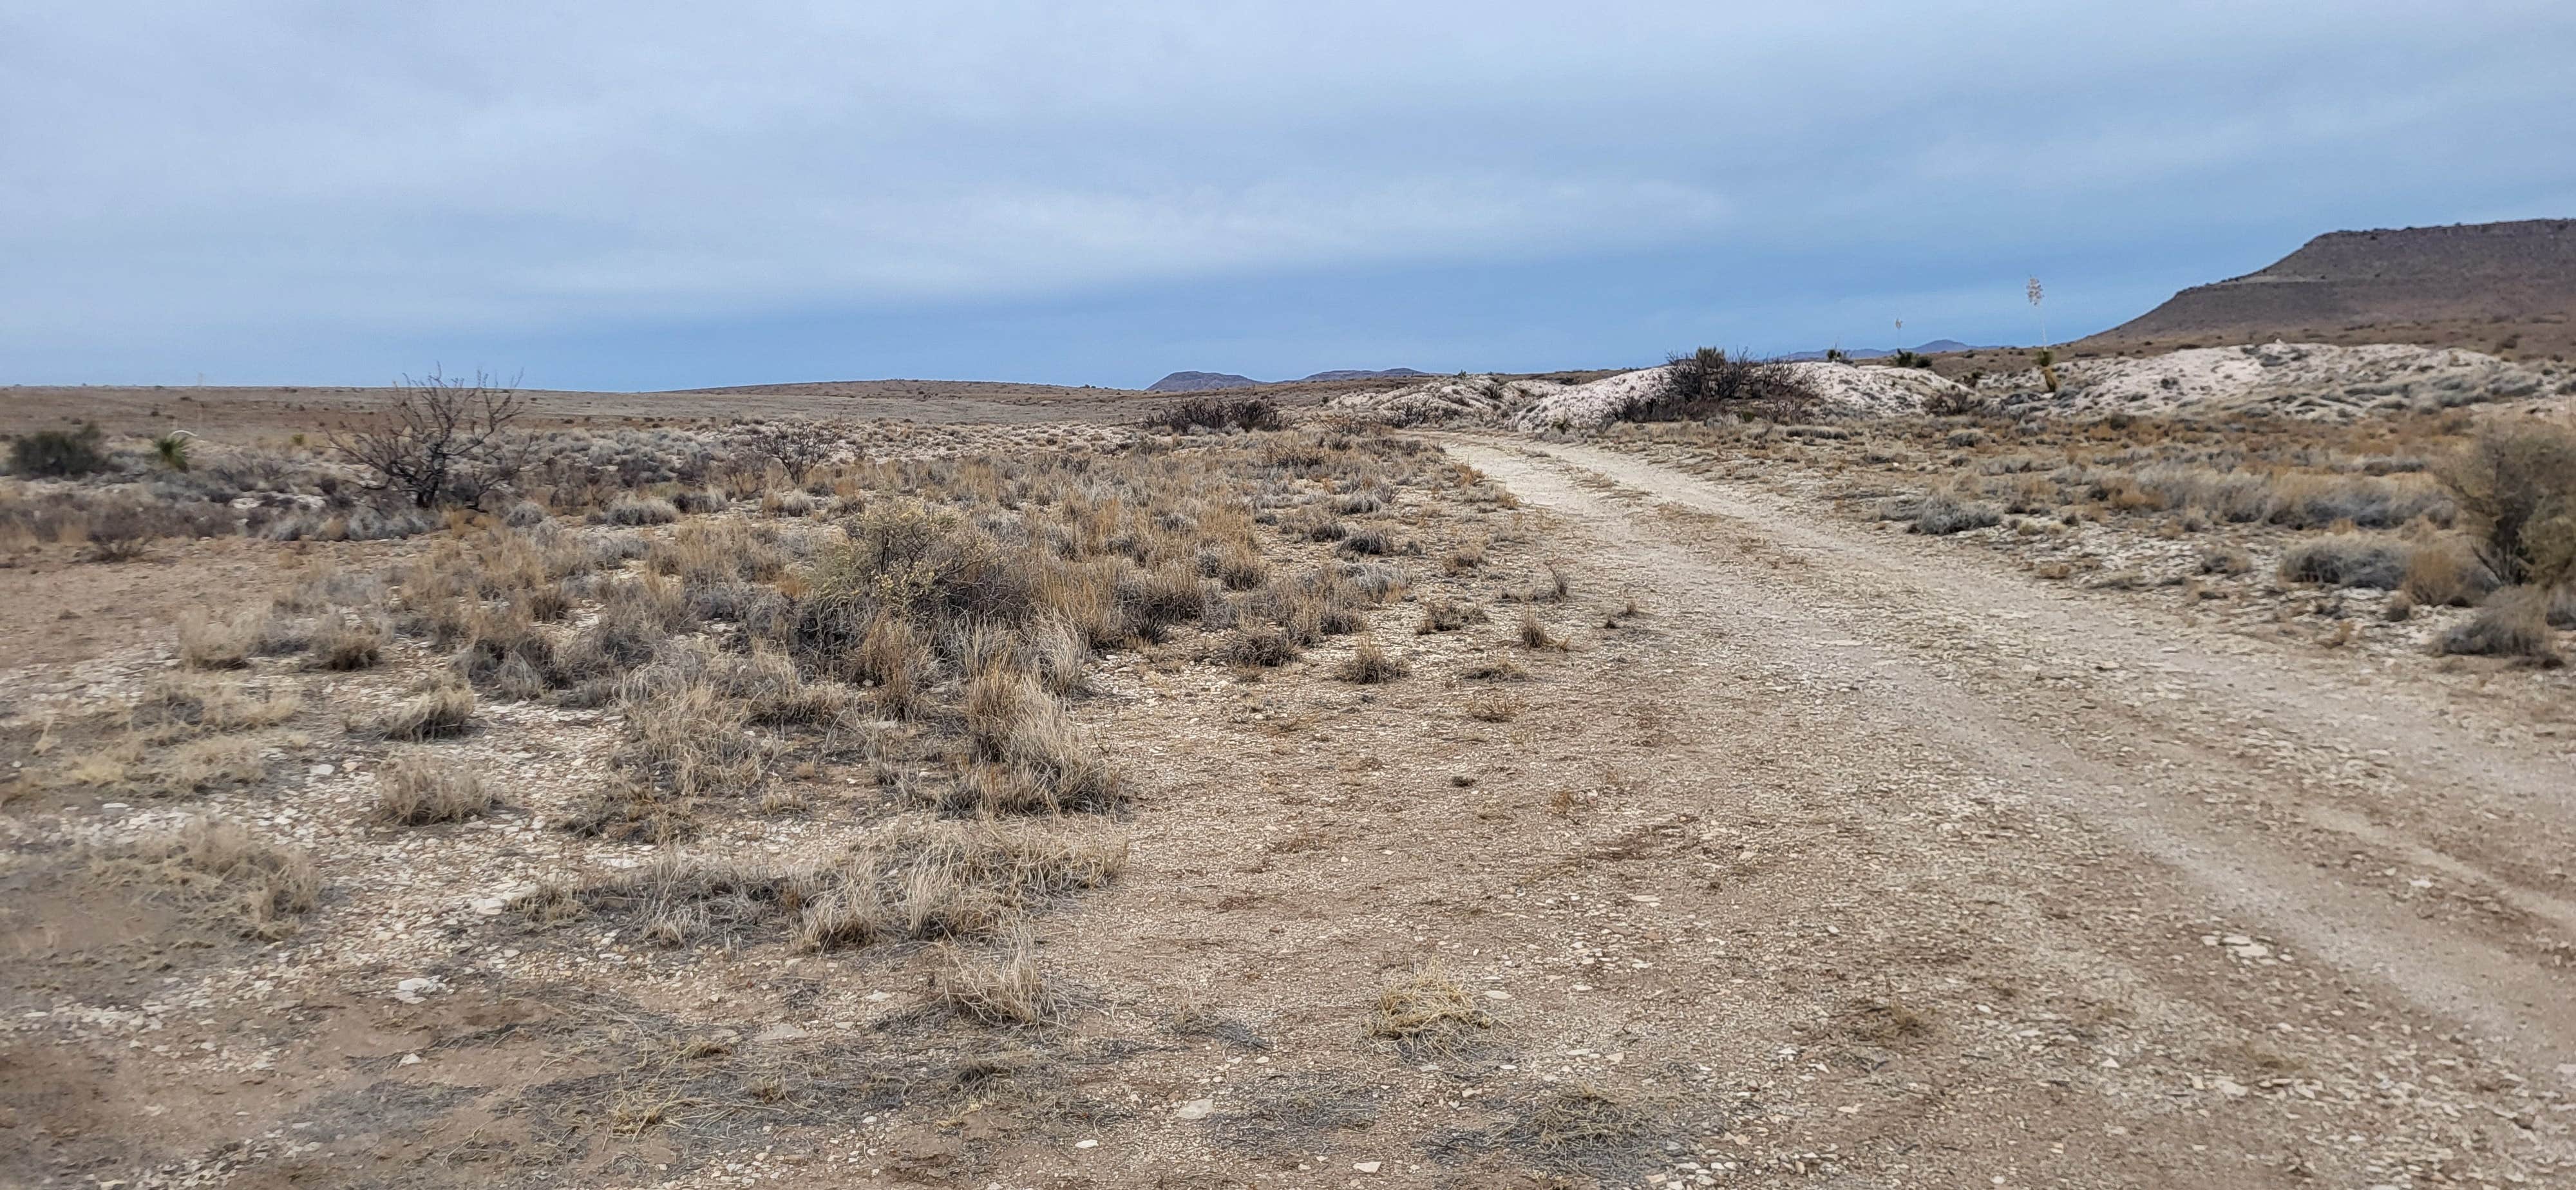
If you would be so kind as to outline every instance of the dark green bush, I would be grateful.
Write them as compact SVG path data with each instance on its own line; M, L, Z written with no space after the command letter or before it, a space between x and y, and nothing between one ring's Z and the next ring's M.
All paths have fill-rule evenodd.
M31 477L76 477L94 473L108 467L108 459L101 446L102 434L94 424L84 423L79 429L34 431L18 437L11 445L12 470L18 475Z

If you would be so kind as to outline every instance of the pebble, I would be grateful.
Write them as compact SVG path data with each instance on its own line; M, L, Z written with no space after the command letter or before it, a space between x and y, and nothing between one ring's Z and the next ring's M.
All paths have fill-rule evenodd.
M1353 1167L1356 1171L1366 1174L1375 1174L1382 1168L1382 1161L1365 1161L1355 1163Z
M1174 1113L1177 1118L1187 1121L1204 1119L1213 1113L1215 1106L1213 1099L1202 1098L1186 1102L1179 1106Z
M400 981L391 995L399 1001L411 1004L421 1003L428 996L447 989L438 979L423 977L413 977Z

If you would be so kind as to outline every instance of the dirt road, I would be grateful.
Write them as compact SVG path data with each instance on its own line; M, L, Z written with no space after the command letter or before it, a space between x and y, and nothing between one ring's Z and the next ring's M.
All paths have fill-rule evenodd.
M1681 676L1656 692L1673 720L1728 740L1765 791L1735 810L1744 866L1762 871L1788 839L1808 880L1755 895L1757 916L1793 911L1774 896L1813 896L1818 917L1883 948L1876 977L1912 981L1906 1000L1955 1020L2017 1010L1978 1001L1920 955L1943 952L2084 1007L2028 1037L2085 1036L2099 1049L2058 1072L2102 1093L2056 1101L2052 1121L2144 1134L2169 1126L2197 1089L2220 1085L2219 1107L2278 1130L2218 1165L2166 1143L2156 1160L2242 1180L2252 1159L2290 1176L2337 1166L2329 1185L2391 1180L2435 1148L2452 1153L2446 1176L2498 1175L2569 1156L2565 1095L2576 1083L2576 985L2568 968L2576 922L2566 875L2576 784L2565 741L2495 717L2459 690L2194 627L2100 597L2057 591L1952 546L1825 519L1765 494L1675 473L1605 448L1457 438L1444 445L1571 529L1575 572L1632 590L1662 638L1630 663L1641 679ZM1953 1145L1994 1125L1971 1110L1942 1130ZM2153 1064L2189 1071L2183 1087L2143 1085ZM2500 1124L2470 1138L2444 1129L2472 1115ZM2337 1102L2374 1120L2335 1125Z

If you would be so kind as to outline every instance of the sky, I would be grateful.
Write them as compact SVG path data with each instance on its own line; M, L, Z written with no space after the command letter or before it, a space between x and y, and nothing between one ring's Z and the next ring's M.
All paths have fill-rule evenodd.
M1648 364L1702 343L1768 354L1822 348L2059 341L2118 324L2185 286L2255 270L2325 230L2576 216L2576 6L2564 0L1868 3L943 0L940 4L473 0L420 4L17 0L0 10L0 383L376 384L431 369L486 369L543 388L644 389L899 376L1139 387L1180 368L1284 379L1330 368L1527 371Z

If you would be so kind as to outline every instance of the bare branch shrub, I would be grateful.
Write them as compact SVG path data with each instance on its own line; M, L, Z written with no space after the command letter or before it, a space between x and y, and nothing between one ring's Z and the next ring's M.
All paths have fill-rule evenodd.
M363 423L331 430L328 441L345 459L366 471L365 488L406 493L419 508L430 508L445 504L479 505L485 496L512 483L533 457L533 443L510 428L527 409L523 396L480 370L471 379L447 377L435 370L423 379L403 378L390 409Z
M1703 346L1690 354L1670 356L1664 390L1634 409L1629 420L1644 421L1700 420L1723 415L1758 417L1777 422L1800 420L1812 413L1822 399L1793 366L1782 361L1764 361Z

